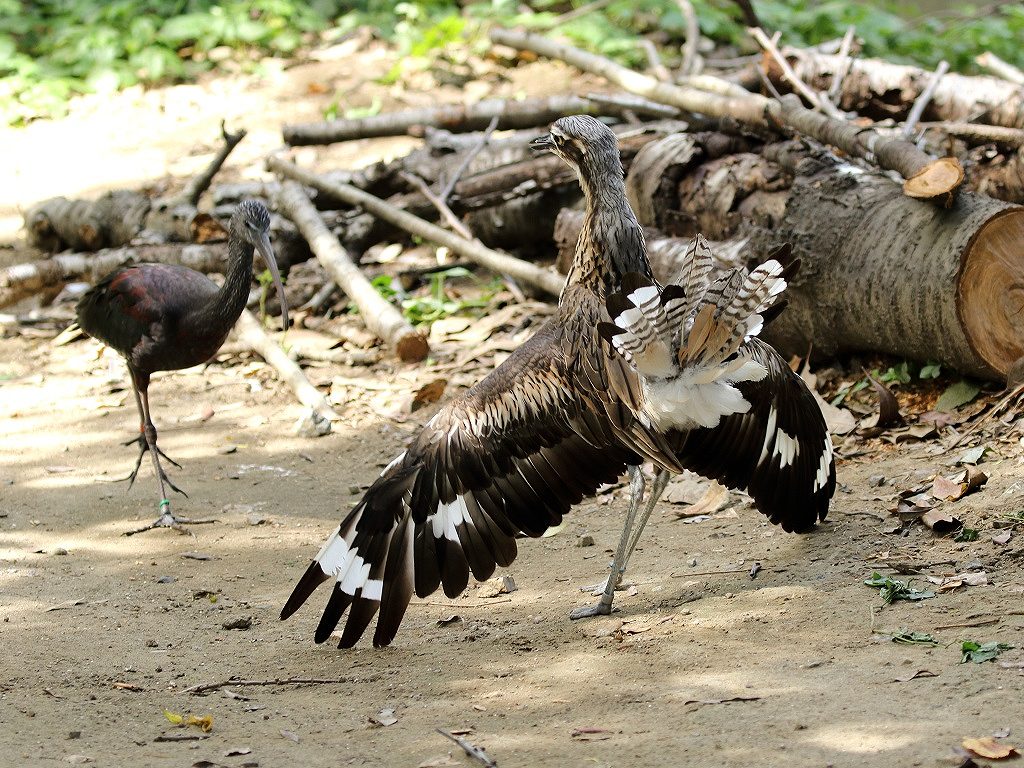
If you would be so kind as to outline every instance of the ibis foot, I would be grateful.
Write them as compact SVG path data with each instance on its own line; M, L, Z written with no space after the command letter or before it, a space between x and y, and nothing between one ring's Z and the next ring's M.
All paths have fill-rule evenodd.
M187 534L194 537L194 533L184 526L189 525L193 525L208 524L218 522L216 519L195 519L175 516L168 507L164 507L162 514L154 521L140 528L124 532L122 535L126 536L130 536L159 528L169 528L174 530L181 534Z

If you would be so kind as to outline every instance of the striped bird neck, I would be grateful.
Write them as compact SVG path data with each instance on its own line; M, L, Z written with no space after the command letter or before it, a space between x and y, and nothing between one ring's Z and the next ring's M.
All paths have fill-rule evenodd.
M601 184L593 184L585 172L580 174L586 201L586 212L581 232L567 278L567 284L581 284L603 297L618 287L624 274L634 271L653 278L649 263L642 229L626 198L625 189L621 174L605 174Z

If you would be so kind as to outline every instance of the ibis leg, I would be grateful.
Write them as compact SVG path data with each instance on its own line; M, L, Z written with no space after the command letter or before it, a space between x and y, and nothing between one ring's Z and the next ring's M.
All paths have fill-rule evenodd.
M603 591L597 604L576 609L570 613L570 619L577 619L610 614L614 597L615 588L619 585L625 566L631 531L644 493L645 483L643 472L639 466L628 466L630 493L630 500L623 531L610 567L610 572Z
M139 457L132 475L133 480L141 462L142 454L148 451L151 456L160 491L160 516L153 522L141 528L126 532L128 536L162 527L169 527L181 532L189 532L182 525L214 522L211 520L193 520L186 518L176 517L171 511L165 485L187 497L186 493L172 483L163 470L160 464L160 456L167 458L157 446L157 432L151 418L148 397L148 389L149 379L148 375L138 374L132 371L133 386L142 421L142 439ZM181 466L169 459L176 466Z

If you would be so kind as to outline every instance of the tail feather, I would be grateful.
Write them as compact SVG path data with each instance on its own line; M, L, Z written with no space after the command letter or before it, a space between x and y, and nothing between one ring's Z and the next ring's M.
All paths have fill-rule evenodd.
M743 354L743 345L760 332L786 286L785 275L796 271L793 261L785 267L775 258L751 270L734 269L710 281L713 258L706 241L698 235L691 245L678 282L663 289L648 278L634 274L624 275L621 291L608 296L607 305L613 323L602 323L598 330L642 377L651 418L663 427L714 426L722 416L745 411L750 406L735 387L738 382L759 380L768 374L762 365ZM779 249L774 255L788 257L787 249Z

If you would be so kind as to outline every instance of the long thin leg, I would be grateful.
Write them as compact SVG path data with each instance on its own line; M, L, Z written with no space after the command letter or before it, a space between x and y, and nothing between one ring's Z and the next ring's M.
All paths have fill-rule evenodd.
M142 436L145 440L145 446L140 453L136 468L136 473L143 453L148 450L151 455L159 486L161 500L159 506L160 516L153 522L140 528L125 532L124 536L129 536L162 527L168 527L183 533L192 533L185 528L183 524L198 524L215 522L215 520L196 520L177 517L170 511L170 502L167 498L165 484L177 492L187 497L186 493L174 485L165 474L160 464L159 457L164 455L157 446L157 432L151 418L148 397L149 377L132 371L133 386L142 419Z
M630 481L630 500L623 531L610 567L611 571L606 582L604 590L597 604L576 609L570 613L570 620L610 614L614 597L614 593L624 571L631 530L644 493L645 481L643 473L639 466L630 466L628 469Z
M652 484L645 508L638 521L621 566L621 571L624 572L631 556L636 547L642 533L656 505L667 486L670 476L668 472L662 469L658 469Z
M140 395L140 386L134 373L132 373L133 391L140 417L139 435L134 438L123 443L126 446L138 443L139 450L134 467L130 474L125 478L129 483L128 490L132 488L141 465L144 454L148 451L155 450L159 456L165 459L177 468L182 469L181 465L167 455L156 445L155 436L155 428L148 416L148 381L145 387L146 399L144 408L142 397ZM147 421L153 432L154 439L151 447L147 434ZM176 491L187 497L186 493L175 486L167 479L168 484Z

